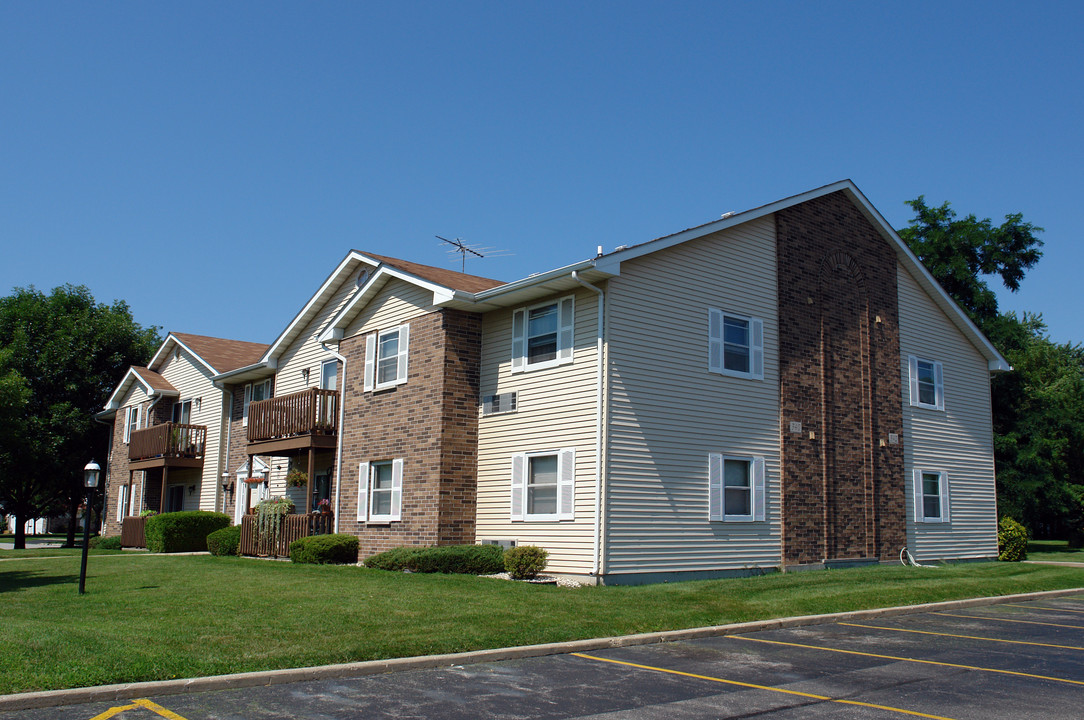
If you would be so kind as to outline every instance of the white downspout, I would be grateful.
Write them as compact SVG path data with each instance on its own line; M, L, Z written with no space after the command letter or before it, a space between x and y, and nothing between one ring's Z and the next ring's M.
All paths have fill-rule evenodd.
M226 438L224 455L220 454L219 465L219 470L216 476L216 483L218 487L215 494L221 493L222 511L224 514L226 505L226 490L222 487L223 479L223 475L229 478L229 457L231 442L231 432L232 410L234 399L234 395L233 391L226 391L222 389L223 394L228 396L228 402L226 408L224 427L224 433ZM220 417L220 436L223 431L223 423ZM237 490L235 487L235 501Z
M597 361L596 372L597 376L595 473L595 507L593 560L592 575L598 578L602 570L602 511L603 463L604 401L604 324L605 294L603 290L581 279L576 271L572 271L571 278L582 286L598 294L597 345L596 351Z
M345 418L345 389L347 373L347 361L346 357L333 350L325 343L321 341L321 347L335 357L342 365L342 380L338 382L340 398L339 403L339 421L337 435L337 445L335 459L335 492L333 528L334 533L339 534L340 499L342 482L341 468L342 464L342 453Z
M145 504L145 493L147 470L141 471L140 498L139 508L141 513ZM157 398L147 407L145 418L146 423L145 427L150 427L150 422L151 414L156 405L164 398L164 395L157 393ZM160 507L164 506L164 497L160 501ZM152 391L152 396L157 392ZM128 503L131 505L131 498Z

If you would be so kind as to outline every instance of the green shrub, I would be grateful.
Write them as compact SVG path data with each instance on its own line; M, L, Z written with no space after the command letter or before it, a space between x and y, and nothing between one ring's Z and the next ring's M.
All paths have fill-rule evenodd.
M93 549L110 550L122 550L121 540L121 536L117 535L115 536L100 536L89 539L89 547Z
M544 570L548 559L548 552L540 547L529 545L510 547L503 555L503 562L504 568L514 580L534 579Z
M292 542L289 547L291 561L295 563L326 564L352 564L357 562L359 542L357 537L345 534L331 534L305 537Z
M1026 559L1028 539L1027 531L1025 527L1011 518L1003 517L999 522L998 542L999 560L1014 562Z
M500 547L493 545L456 545L433 547L400 547L367 558L364 562L365 567L396 571L407 571L423 573L469 574L479 575L497 573L503 571L503 555Z
M200 511L187 511L160 514L147 518L145 532L147 548L150 552L163 553L187 552L207 551L207 536L214 531L227 527L230 523L230 517L223 513Z
M206 540L207 549L212 555L219 556L234 556L238 555L241 536L241 527L238 525L226 527L215 531L207 535Z

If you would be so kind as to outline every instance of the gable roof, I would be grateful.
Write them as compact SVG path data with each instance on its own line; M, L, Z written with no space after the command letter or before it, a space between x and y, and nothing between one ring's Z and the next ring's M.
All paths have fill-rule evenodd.
M506 284L506 282L482 277L394 258L361 251L355 251L362 255L376 260L381 263L448 289L474 293Z
M183 333L170 333L191 351L207 362L218 373L229 371L251 364L259 360L268 348L267 344L233 340Z
M140 386L148 396L176 396L180 394L166 378L149 368L138 366L131 366L110 397L105 406L103 416L119 408L121 402L133 384Z

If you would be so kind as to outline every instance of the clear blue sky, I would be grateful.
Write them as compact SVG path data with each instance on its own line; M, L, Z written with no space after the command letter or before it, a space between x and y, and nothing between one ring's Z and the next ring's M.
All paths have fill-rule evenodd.
M999 222L1011 211L1044 228L1045 256L1016 295L1000 292L1002 308L1042 312L1056 341L1082 341L1080 223L1084 70L1084 4L983 2L785 3L548 2L544 3L20 2L0 2L0 294L31 284L46 290L63 283L87 284L98 300L125 299L140 323L178 331L271 342L350 248L458 269L433 235L453 237L513 254L467 262L467 272L510 280L590 257L597 247L636 243L849 177L897 228L912 216L904 201L918 196Z

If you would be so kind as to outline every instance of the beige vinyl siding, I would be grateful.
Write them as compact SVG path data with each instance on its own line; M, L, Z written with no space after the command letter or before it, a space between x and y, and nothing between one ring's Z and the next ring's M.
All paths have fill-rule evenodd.
M185 510L200 510L215 511L219 509L219 481L221 457L222 423L224 392L213 385L211 373L204 365L182 348L179 357L172 353L157 370L179 393L178 397L164 398L161 402L168 412L175 402L192 400L190 424L206 426L206 444L202 475L195 470L187 471L170 470L170 484L198 484L197 494L191 496L185 491Z
M987 360L958 330L902 266L898 270L905 477L909 550L919 559L992 557L997 555L996 509L990 388ZM924 470L947 472L949 484L950 523L915 523L913 470L917 467ZM910 406L908 359L910 355L943 363L945 411Z
M606 574L718 570L778 566L780 561L779 478L779 404L776 258L774 220L768 217L623 263L620 276L609 281L608 340L610 375L608 470L606 502ZM765 457L766 517L765 522L710 522L708 503L708 453ZM764 378L760 380L709 373L708 308L760 319L764 324Z
M575 304L574 348L572 363L548 368L511 373L512 317L515 308L490 312L483 318L480 387L481 396L517 391L517 412L483 417L479 408L477 539L514 539L521 544L540 545L550 553L547 570L559 573L586 574L592 570L594 533L597 358L597 294L587 290L559 294L530 303L531 306L573 295ZM575 448L575 520L558 521L512 521L510 503L512 455L522 452L557 450Z
M366 305L346 329L344 337L348 338L353 336L390 328L408 321L412 318L435 311L432 291L398 279L393 279L388 282Z

